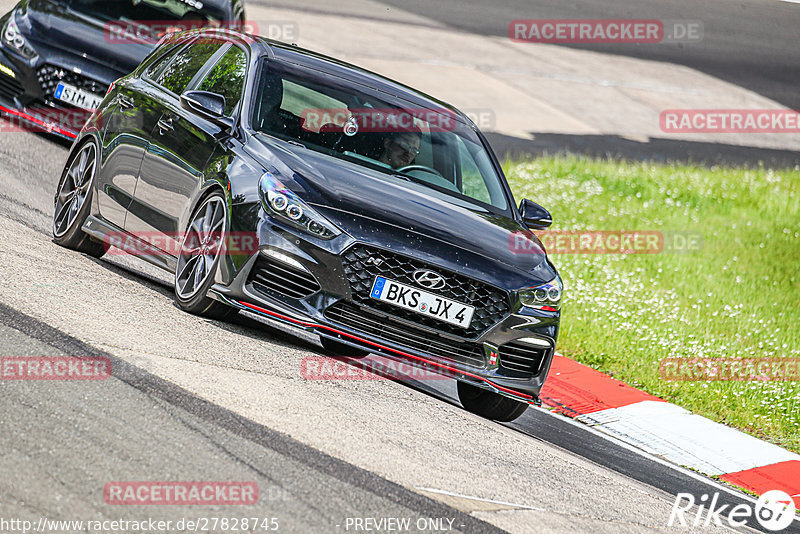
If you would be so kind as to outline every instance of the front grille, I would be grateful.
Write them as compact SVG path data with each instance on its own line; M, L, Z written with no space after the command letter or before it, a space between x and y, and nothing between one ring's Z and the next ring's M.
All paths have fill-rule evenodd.
M305 298L319 291L321 287L314 276L307 272L260 254L250 274L249 282L256 291L264 292L264 290L272 291L291 298L300 299Z
M17 80L4 74L0 73L0 97L7 100L12 101L24 93L24 88Z
M422 330L362 307L341 301L327 308L325 315L328 320L362 333L426 354L440 357L475 367L484 367L484 354L481 344L455 341L430 332Z
M510 342L499 347L499 351L500 366L513 371L517 371L529 374L536 374L541 368L542 363L547 355L549 349L534 346L517 342Z
M468 338L475 338L505 318L510 312L509 295L505 292L492 286L459 274L453 273L411 258L388 251L362 245L356 245L343 254L343 264L344 272L350 285L353 300L357 303L381 310L387 314L418 323L440 331ZM442 289L434 291L437 295L476 307L470 327L465 328L449 324L370 298L370 291L376 276L382 276L406 284L418 287L412 276L418 269L429 269L437 272L445 278L446 286Z
M105 95L108 89L108 85L72 71L51 65L46 64L37 69L37 78L44 95L46 102L53 103L53 96L60 81L80 89L101 96ZM58 106L71 108L74 107L67 103L58 101Z

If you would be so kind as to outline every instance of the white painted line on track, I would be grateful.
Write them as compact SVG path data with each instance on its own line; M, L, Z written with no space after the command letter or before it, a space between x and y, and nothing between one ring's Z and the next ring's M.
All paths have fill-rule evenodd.
M460 498L482 502L522 509L545 512L547 511L542 508L534 507L502 501L486 499L473 496L464 495L437 489L424 487L416 487L417 490Z

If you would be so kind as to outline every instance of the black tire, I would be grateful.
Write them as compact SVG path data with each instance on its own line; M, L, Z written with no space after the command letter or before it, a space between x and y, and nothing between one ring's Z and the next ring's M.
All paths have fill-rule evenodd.
M80 145L70 156L60 178L54 201L53 230L53 240L58 245L85 253L97 258L102 257L108 249L108 245L95 239L84 232L82 226L89 214L93 195L93 185L98 165L98 152L96 143L91 139Z
M459 399L462 405L466 410L485 418L501 422L509 422L514 420L521 416L528 407L527 403L514 400L496 393L478 387L471 384L459 381L457 385Z
M370 351L351 346L336 340L320 336L320 341L326 351L333 356L342 356L352 358L363 358L369 355Z
M175 275L175 300L178 307L189 313L216 319L224 319L236 312L233 308L207 296L209 288L213 285L217 268L225 249L223 245L227 236L227 204L224 195L218 191L214 191L203 199L193 212L181 243ZM203 224L209 219L208 225ZM197 270L201 271L198 276Z

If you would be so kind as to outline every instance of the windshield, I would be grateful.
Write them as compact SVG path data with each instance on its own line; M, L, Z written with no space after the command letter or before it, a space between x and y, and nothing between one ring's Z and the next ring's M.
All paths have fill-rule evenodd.
M265 64L258 82L258 94L251 121L255 130L305 147L309 149L380 171L390 179L402 178L416 189L421 185L474 206L491 207L505 212L509 207L501 177L497 174L485 147L475 132L449 111L435 111L412 105L383 93L356 86L350 82L296 66L271 61Z
M169 21L193 21L216 22L226 20L226 14L218 7L201 1L189 0L125 0L119 1L97 0L68 0L65 2L73 10L82 14L104 21L142 22L146 24Z

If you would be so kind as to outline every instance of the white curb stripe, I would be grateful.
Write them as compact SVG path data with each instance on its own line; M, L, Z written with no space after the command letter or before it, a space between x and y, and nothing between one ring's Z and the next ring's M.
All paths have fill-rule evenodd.
M576 419L612 436L641 448L649 453L680 465L695 469L708 475L720 475L792 460L800 460L800 456L784 449L690 412L678 406L664 402L645 401L618 408L610 409L580 416Z

